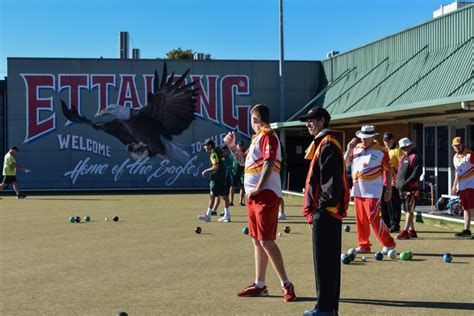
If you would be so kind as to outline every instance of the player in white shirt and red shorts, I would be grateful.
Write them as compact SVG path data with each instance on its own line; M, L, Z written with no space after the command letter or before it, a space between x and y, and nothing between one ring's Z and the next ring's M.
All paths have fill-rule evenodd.
M255 281L237 294L241 297L258 296L268 296L265 280L268 263L270 261L280 280L282 289L284 294L283 299L287 302L296 300L294 286L288 279L285 269L282 255L275 241L277 233L278 219L278 213L282 194L280 176L281 151L279 139L276 134L269 126L269 110L267 106L258 104L251 109L251 122L252 128L256 133L252 138L251 145L244 155L236 149L234 132L229 133L224 139L234 157L241 165L245 165L244 174L244 184L247 202L249 234L252 238L254 248L256 276Z
M454 237L464 237L473 238L470 229L470 224L471 216L474 212L474 153L466 148L461 138L462 137L455 137L452 142L452 147L456 153L453 159L456 175L452 191L453 195L459 194L463 211L464 211L464 229L461 233L456 233Z

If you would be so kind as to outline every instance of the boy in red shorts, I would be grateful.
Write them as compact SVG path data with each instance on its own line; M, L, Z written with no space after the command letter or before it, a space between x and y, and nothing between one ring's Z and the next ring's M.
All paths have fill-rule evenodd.
M224 139L234 157L241 165L245 165L244 174L244 185L247 196L247 202L249 234L252 238L255 254L256 280L237 294L242 297L257 296L269 296L265 282L265 276L268 263L270 261L281 282L281 286L284 293L284 302L295 301L296 297L293 284L288 279L284 266L282 255L275 241L277 232L278 218L278 212L281 200L281 188L280 175L281 151L279 139L276 134L269 126L269 119L270 115L268 107L259 103L251 109L251 126L256 133L252 138L251 145L244 155L236 149L234 132L229 133Z

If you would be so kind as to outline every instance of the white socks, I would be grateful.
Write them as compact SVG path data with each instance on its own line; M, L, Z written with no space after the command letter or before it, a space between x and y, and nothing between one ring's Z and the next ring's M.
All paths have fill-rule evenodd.
M226 218L230 218L230 215L229 208L224 208L224 217Z
M290 281L288 280L282 280L280 281L281 285L282 286L290 284Z
M206 215L209 216L211 216L211 214L213 210L214 209L208 208Z
M257 280L255 282L255 286L259 288L263 288L265 285L265 281L261 281ZM283 286L291 284L289 280L282 280L280 282L282 287Z

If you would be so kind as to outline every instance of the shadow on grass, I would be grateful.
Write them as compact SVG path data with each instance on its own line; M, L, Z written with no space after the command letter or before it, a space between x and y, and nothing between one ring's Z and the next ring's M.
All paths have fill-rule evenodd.
M364 299L358 299L344 298L339 300L341 302L353 304L367 304L383 306L401 307L424 308L446 309L455 310L474 310L474 303L467 303L445 302L421 301L408 301L386 300Z
M434 240L447 241L457 241L455 242L465 241L474 240L474 239L465 238L465 239L450 237L432 237L434 238L428 237L419 237L416 239L411 239L414 240L423 240L430 241Z
M413 253L414 256L422 256L433 257L437 257L442 258L444 253ZM474 254L454 254L452 253L453 258L457 258L455 257L462 258L474 258Z
M28 197L28 200L36 200L55 201L59 200L66 201L122 201L122 199L116 199L96 198L98 199L90 198L44 198Z
M417 233L422 234L452 234L453 236L453 240L454 238L454 232L452 231L421 231L417 230Z
M367 262L359 261L356 261L352 262L349 264L348 265L364 266L368 263Z
M304 222L302 221L298 222L294 221L283 220L285 221L279 221L280 224L303 224L308 225L308 224L305 220Z
M315 302L318 300L314 297L300 297L298 296L296 300L296 302ZM269 295L265 297L272 298L283 298L283 296L281 295Z

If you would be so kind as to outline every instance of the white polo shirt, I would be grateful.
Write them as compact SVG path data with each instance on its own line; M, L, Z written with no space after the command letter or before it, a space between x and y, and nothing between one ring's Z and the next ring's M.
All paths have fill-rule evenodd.
M460 191L466 189L474 189L474 154L465 148L462 154L454 154L453 162L455 169L456 176L458 177L458 190Z
M353 184L352 193L353 197L374 198L381 198L384 180L384 173L390 169L390 161L387 149L379 144L378 142L376 142L369 148L364 148L363 144L359 143L353 150L349 157L349 164L351 164L351 168Z
M244 183L245 191L248 192L255 189L261 177L264 161L271 158L275 163L271 174L267 182L262 189L268 189L273 191L276 195L280 197L282 196L280 175L281 151L279 139L274 131L268 126L263 126L256 134L252 136L252 140L249 148L246 153L245 167L244 172Z

